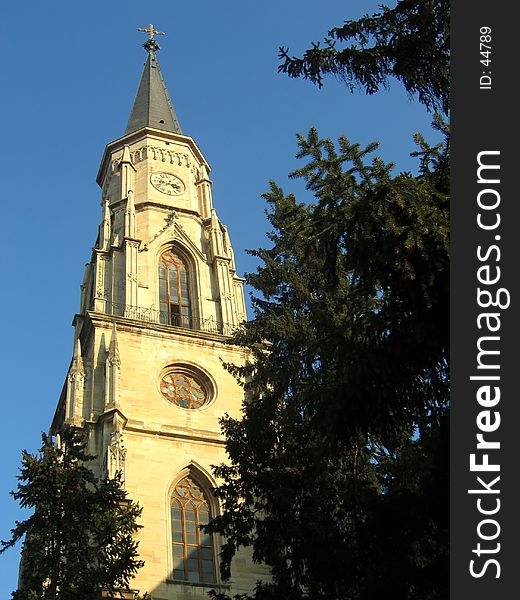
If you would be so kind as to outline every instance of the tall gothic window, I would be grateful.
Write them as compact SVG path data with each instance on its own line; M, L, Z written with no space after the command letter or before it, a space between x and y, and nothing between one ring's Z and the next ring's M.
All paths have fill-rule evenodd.
M191 327L191 310L189 292L189 273L184 260L171 250L167 250L160 258L159 267L160 323L184 327Z
M215 571L214 550L212 536L201 531L200 526L209 523L210 509L207 497L199 485L188 476L180 481L173 492L171 508L173 547L173 580L186 581L197 583L215 583Z

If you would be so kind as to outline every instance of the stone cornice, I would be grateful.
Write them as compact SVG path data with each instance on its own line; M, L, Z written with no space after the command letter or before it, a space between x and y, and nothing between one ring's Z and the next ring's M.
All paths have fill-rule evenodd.
M213 432L205 430L201 430L191 429L185 432L178 430L177 431L146 427L144 424L128 421L125 427L125 432L130 432L150 436L150 435L160 437L210 444L221 446L225 446L225 440L221 433Z
M121 410L120 408L113 405L107 407L105 411L98 416L98 421L105 421L111 418L116 414L122 419L123 423L123 428L127 425L128 419Z
M209 172L210 167L205 158L193 139L191 137L146 127L131 133L110 143L106 146L96 180L99 186L102 187L103 177L109 166L113 153L119 151L126 145L130 145L142 139L150 138L160 141L176 142L191 149L200 164L204 164Z

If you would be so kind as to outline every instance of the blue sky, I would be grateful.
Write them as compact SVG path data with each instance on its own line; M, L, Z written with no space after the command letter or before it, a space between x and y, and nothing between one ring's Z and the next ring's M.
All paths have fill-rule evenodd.
M397 170L414 170L417 162L409 157L414 132L421 131L429 136L431 116L395 83L389 91L368 97L361 93L353 95L332 78L321 91L304 80L292 80L277 72L277 48L284 44L296 55L324 36L329 28L373 10L379 2L328 0L318 3L307 0L196 2L113 0L78 2L28 0L2 5L3 92L0 99L4 137L2 157L2 239L4 251L2 286L3 343L0 350L1 394L5 428L0 440L0 537L5 539L15 519L22 516L8 492L15 487L21 449L37 449L41 431L48 429L72 353L72 318L78 309L80 281L95 238L100 217L100 193L94 180L105 145L123 134L146 56L141 46L147 36L136 29L152 23L168 35L160 38L159 62L184 133L193 137L211 165L215 205L220 218L229 228L239 272L254 270L255 263L243 250L265 245L266 223L262 196L271 178L304 201L300 186L286 177L297 166L295 134L316 126L322 137L337 138L341 133L363 145L379 139L382 159L397 162ZM8 598L17 585L18 551L13 549L0 557L0 598Z

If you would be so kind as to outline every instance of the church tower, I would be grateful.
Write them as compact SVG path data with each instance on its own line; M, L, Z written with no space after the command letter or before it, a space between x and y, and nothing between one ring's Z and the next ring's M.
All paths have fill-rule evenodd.
M231 582L220 582L218 559L220 539L203 534L199 527L220 509L210 490L216 485L211 467L227 460L218 420L226 413L238 417L244 392L221 362L239 363L245 359L241 350L228 344L229 334L246 319L242 279L237 275L229 235L213 207L210 167L194 140L182 132L158 64L156 30L150 25L146 44L147 58L125 135L106 146L97 178L101 191L101 218L97 238L83 278L79 313L74 317L74 353L52 425L54 433L66 422L86 431L89 452L97 456L95 467L100 478L121 470L128 496L142 507L139 553L145 564L131 585L142 594L148 591L154 600L173 600L205 596L211 587L234 594L251 590L262 575L246 555L236 557Z

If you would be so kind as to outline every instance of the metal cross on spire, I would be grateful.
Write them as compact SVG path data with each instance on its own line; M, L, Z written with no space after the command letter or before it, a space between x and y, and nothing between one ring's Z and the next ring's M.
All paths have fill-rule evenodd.
M148 33L149 39L142 46L148 51L161 49L154 37L156 35L166 35L165 32L158 31L151 23L148 28L139 28L136 30Z
M154 28L153 24L150 24L148 28L138 28L138 31L146 32L149 34L149 38L150 40L154 40L154 35L165 35L165 33L157 30Z

